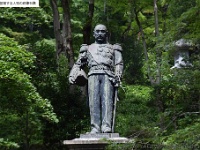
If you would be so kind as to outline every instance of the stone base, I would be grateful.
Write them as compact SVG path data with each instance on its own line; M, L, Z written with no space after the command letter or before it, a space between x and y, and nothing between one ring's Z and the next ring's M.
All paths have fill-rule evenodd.
M120 144L124 143L128 143L129 141L128 139L123 137L119 137L119 134L117 133L100 133L96 134L81 134L80 137L72 140L67 140L63 141L64 146L66 146L68 150L104 150L106 146L110 143L120 143Z
M119 133L102 133L94 134L88 133L90 134L80 134L80 139L91 138L107 138L105 139L110 138L119 138Z

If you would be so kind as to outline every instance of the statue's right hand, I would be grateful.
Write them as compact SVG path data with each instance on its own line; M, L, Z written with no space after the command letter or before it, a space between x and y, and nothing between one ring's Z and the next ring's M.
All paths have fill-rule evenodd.
M75 81L73 77L69 77L69 83L71 84L75 84Z

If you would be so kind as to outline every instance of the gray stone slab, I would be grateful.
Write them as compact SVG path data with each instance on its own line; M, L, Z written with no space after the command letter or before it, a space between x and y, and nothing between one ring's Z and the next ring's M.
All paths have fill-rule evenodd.
M111 143L117 143L122 144L129 143L130 141L130 140L124 137L119 137L119 134L117 133L101 133L99 134L83 134L79 137L81 138L76 138L72 140L64 140L63 142L64 146L65 146L70 150L104 150L107 145Z
M63 144L65 145L65 144L69 145L70 144L98 144L103 143L101 144L107 143L111 141L111 142L120 143L126 143L130 141L126 138L122 137L117 137L119 138L110 138L106 139L102 138L103 139L97 138L84 138L80 139L82 138L78 138L71 140L64 140Z
M102 133L92 134L88 133L90 134L81 134L80 136L81 140L83 138L118 138L119 137L119 133Z

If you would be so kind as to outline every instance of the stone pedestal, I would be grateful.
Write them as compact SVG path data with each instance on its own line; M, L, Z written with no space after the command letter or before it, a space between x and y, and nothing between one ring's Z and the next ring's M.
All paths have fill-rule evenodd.
M124 143L128 143L129 141L129 139L123 137L119 137L119 134L117 133L99 133L97 134L81 134L80 137L72 140L67 140L63 141L64 146L69 150L104 150L106 146L110 143L117 143L121 144Z

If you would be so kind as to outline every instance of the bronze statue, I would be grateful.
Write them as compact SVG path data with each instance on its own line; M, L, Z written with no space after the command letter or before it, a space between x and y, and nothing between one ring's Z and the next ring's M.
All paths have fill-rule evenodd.
M87 65L89 69L88 76L88 92L90 112L91 122L91 132L89 132L93 134L98 133L109 133L113 132L112 127L113 129L114 120L113 115L114 109L113 104L114 106L114 100L116 96L116 91L118 86L119 86L122 75L123 70L122 47L118 44L113 45L108 43L108 33L107 29L105 25L99 24L94 29L94 33L95 43L89 45L85 44L81 45L79 57L72 69L69 76L69 82L72 84L77 84L78 78L81 79L81 77L86 78L82 71L83 67ZM78 73L82 72L81 75Z

